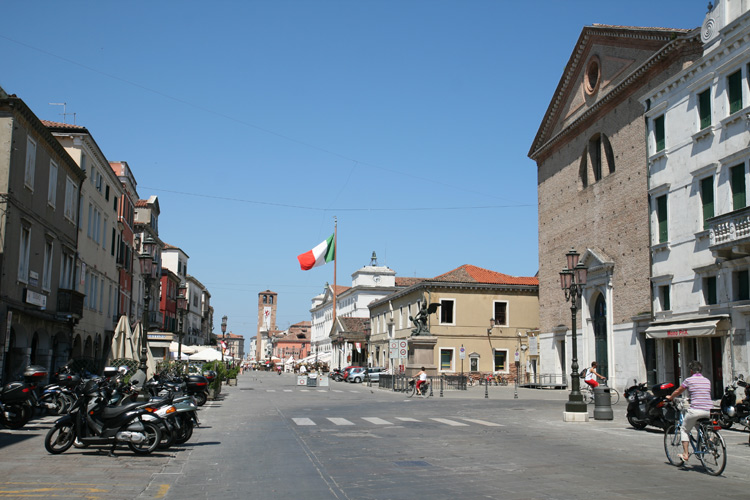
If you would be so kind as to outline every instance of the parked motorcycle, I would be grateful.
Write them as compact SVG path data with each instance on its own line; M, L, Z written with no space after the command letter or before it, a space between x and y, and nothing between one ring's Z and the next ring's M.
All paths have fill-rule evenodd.
M334 369L330 371L329 376L331 378L335 381L339 381L338 382L342 381L344 377L343 370L342 370L338 368L334 368Z
M720 402L720 411L718 417L719 425L724 429L729 429L733 424L738 423L750 430L750 388L741 373L730 385L726 386L724 394ZM738 386L744 388L744 399L738 402L736 391Z
M675 387L673 383L665 383L653 385L649 393L646 383L639 383L634 379L634 385L626 389L624 394L628 402L627 413L627 420L636 429L643 429L649 425L660 428L665 429L674 424L676 415L673 407L667 404L666 396L672 393Z
M5 385L0 392L0 423L11 429L19 429L26 425L32 418L35 410L39 405L39 401L35 392L40 381L47 377L47 371L42 366L32 365L26 368L23 375L24 381L19 381L11 382Z
M77 388L78 398L68 414L57 420L45 438L45 447L50 454L60 454L67 450L77 441L84 445L111 445L110 455L113 455L118 443L125 443L136 454L148 454L154 451L161 441L161 432L155 420L160 419L141 407L143 403L136 402L118 406L111 406L107 404L111 398L106 386L107 382L102 379L91 379Z

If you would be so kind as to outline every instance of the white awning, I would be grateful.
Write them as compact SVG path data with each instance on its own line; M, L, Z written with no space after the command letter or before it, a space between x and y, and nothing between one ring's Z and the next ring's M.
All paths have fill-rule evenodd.
M646 337L653 339L676 339L686 337L698 337L722 335L724 331L718 330L717 326L721 319L713 319L711 320L676 323L668 323L652 325L645 330Z

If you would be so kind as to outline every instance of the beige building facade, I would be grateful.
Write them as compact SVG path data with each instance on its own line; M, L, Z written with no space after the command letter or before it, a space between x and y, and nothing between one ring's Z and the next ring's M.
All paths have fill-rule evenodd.
M424 365L430 375L450 375L471 372L502 375L514 378L516 373L515 360L520 362L521 380L532 379L536 371L537 357L530 354L529 345L534 343L539 319L538 282L537 277L515 277L469 265L465 265L439 276L419 281L370 305L371 334L368 348L371 365L385 366L393 373L402 371L410 375L421 367L409 366L409 356L390 357L389 343L394 340L413 340L414 320L423 304L439 304L435 313L428 317L428 326L431 336L436 338L431 365Z

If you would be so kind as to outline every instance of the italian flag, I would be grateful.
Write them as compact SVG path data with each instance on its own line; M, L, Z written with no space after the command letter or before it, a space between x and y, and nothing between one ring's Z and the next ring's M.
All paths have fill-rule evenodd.
M311 250L301 254L297 257L302 270L309 270L335 260L335 254L334 233L327 239L319 244Z

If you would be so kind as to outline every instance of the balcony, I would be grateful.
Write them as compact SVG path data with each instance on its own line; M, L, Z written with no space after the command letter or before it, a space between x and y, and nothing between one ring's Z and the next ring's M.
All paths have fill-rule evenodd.
M750 206L714 217L708 220L709 225L710 243L710 249L715 257L730 260L750 255Z
M59 288L57 295L57 312L63 314L70 314L72 317L80 319L82 317L84 300L85 295L74 290Z

